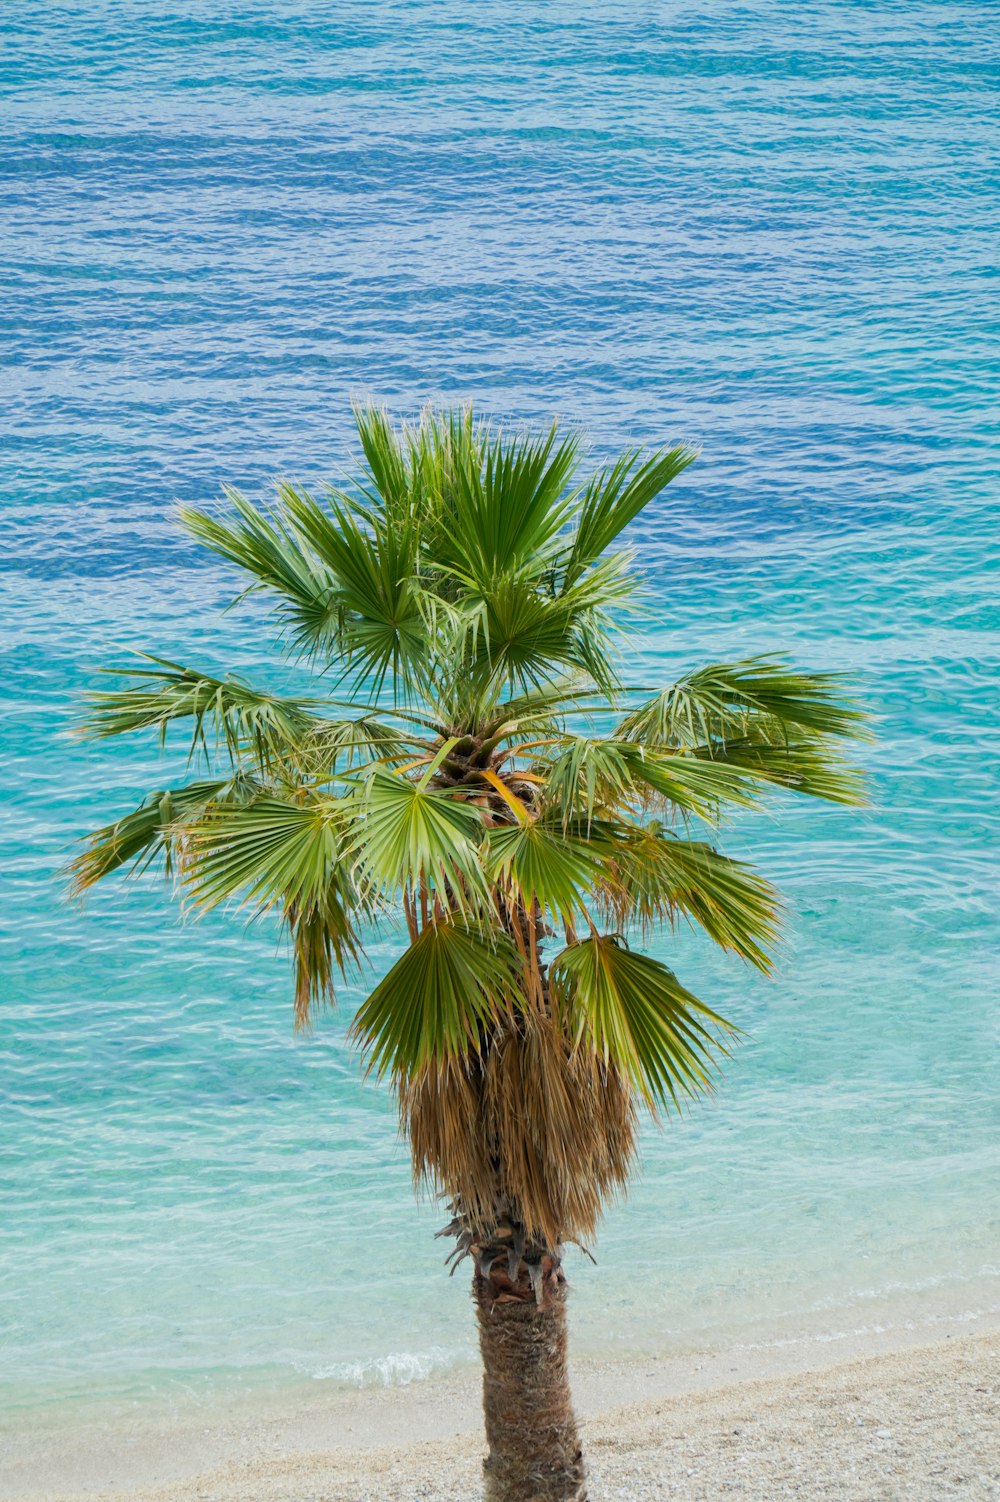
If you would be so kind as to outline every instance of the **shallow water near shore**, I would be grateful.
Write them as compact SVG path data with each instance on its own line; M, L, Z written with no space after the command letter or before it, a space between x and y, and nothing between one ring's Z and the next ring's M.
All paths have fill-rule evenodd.
M597 458L630 440L693 439L703 456L635 528L634 545L652 586L629 669L647 683L703 661L784 648L802 663L857 672L878 718L870 808L862 813L787 803L725 832L725 849L754 858L788 896L788 925L777 978L763 982L686 932L656 942L685 982L746 1029L715 1100L645 1138L643 1171L627 1204L611 1211L592 1266L572 1256L575 1349L583 1356L670 1353L862 1327L875 1310L971 1311L1000 1303L1000 1165L996 891L998 413L990 373L998 332L994 233L999 192L990 5L820 5L508 6L494 16L451 4L223 5L33 8L14 0L0 18L2 250L12 292L0 309L6 360L0 623L6 707L0 738L5 855L0 871L0 1401L17 1408L91 1397L133 1402L220 1385L407 1382L469 1361L475 1352L465 1274L443 1276L440 1208L415 1204L388 1097L362 1080L343 1039L358 987L309 1039L292 1038L286 962L272 933L220 916L186 927L157 886L101 890L82 912L65 904L59 874L79 835L183 772L183 754L81 746L66 734L72 701L126 645L280 684L290 679L257 607L224 615L235 582L173 529L174 502L211 499L225 480L257 494L277 472L315 483L350 459L348 396L367 390L408 415L430 394L530 420L557 413L587 428ZM389 940L371 951L373 974L391 961Z

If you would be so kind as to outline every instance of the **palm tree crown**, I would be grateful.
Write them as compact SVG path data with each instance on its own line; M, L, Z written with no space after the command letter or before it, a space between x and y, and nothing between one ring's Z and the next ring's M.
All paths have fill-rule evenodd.
M136 809L94 834L73 866L78 889L125 865L143 870L160 857L198 907L243 901L259 914L277 910L291 935L298 1024L333 993L335 975L363 962L366 938L393 922L402 953L354 1015L352 1032L374 1070L393 1081L417 1173L453 1199L458 1250L486 1260L505 1247L514 1277L529 1248L554 1256L561 1241L592 1236L603 1204L629 1178L639 1110L660 1112L706 1089L731 1027L659 962L629 945L630 935L686 918L720 945L766 971L777 928L777 894L758 873L717 850L710 835L727 808L755 806L774 786L848 804L860 801L859 779L837 753L841 739L862 733L863 717L835 674L798 672L776 657L713 664L662 688L627 683L615 653L615 633L637 582L619 534L695 457L683 446L647 455L634 448L581 481L576 435L511 436L462 412L429 413L396 432L380 410L355 410L364 463L361 481L317 499L286 483L266 510L231 492L228 519L186 509L183 524L271 598L285 642L328 675L329 694L287 699L150 656L122 687L92 694L86 730L98 738L185 722L210 768L202 779L150 793Z

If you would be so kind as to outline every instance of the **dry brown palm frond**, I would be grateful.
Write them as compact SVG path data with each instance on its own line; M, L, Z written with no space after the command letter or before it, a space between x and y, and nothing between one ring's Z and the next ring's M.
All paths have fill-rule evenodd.
M486 1093L506 1169L505 1185L521 1206L521 1217L530 1233L542 1235L550 1246L567 1237L593 1238L606 1199L625 1187L635 1156L636 1111L631 1084L613 1065L607 1066L589 1045L574 1046L550 1015L533 1013L522 1031L504 1038L487 1068Z
M497 1171L484 1136L482 1114L482 1078L477 1061L428 1065L396 1085L402 1129L409 1139L415 1179L452 1198L460 1198L476 1220L488 1217L499 1196Z
M624 1188L635 1157L636 1103L628 1078L586 1046L574 1046L551 1017L534 1009L497 1037L485 1060L467 1069L459 1065L426 1070L398 1087L402 1120L411 1142L415 1174L460 1203L469 1225L487 1240L495 1231L498 1218L511 1212L530 1238L555 1248L562 1239L592 1239L607 1198Z

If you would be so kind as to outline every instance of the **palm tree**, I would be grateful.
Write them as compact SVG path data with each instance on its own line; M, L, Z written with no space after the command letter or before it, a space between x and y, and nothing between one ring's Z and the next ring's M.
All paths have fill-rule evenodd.
M323 673L315 698L283 697L152 656L119 687L91 695L85 731L98 738L186 723L209 769L203 779L149 793L137 808L93 834L72 868L78 890L125 866L144 871L159 859L199 910L234 902L280 916L291 940L296 1024L333 997L335 975L362 964L367 936L390 924L401 953L350 1023L370 1070L392 1082L416 1177L450 1200L453 1260L471 1257L485 1379L486 1495L490 1502L582 1502L586 1479L566 1375L564 1246L593 1238L602 1209L632 1173L640 1113L661 1116L708 1089L733 1027L685 988L666 965L630 946L629 935L690 919L722 947L767 972L778 919L775 890L749 866L719 852L710 837L724 810L753 807L773 787L849 804L860 801L859 778L838 756L839 741L862 733L863 716L834 674L798 672L776 657L713 664L664 687L626 684L614 651L616 630L637 583L619 535L695 457L683 446L648 454L634 448L581 481L578 436L506 434L467 411L433 413L395 432L379 409L354 411L364 458L361 479L318 500L286 483L266 509L231 491L228 518L185 509L182 523L272 600L284 642Z

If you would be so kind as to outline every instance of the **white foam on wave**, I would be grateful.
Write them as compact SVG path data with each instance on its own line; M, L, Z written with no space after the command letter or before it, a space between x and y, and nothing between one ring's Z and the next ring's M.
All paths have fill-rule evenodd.
M438 1371L447 1369L459 1363L463 1353L438 1347L422 1352L391 1352L385 1356L354 1362L337 1363L318 1369L311 1374L314 1380L330 1380L364 1388L401 1386L426 1379Z

